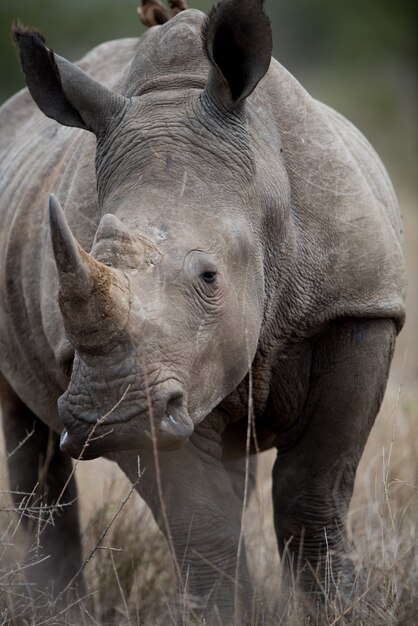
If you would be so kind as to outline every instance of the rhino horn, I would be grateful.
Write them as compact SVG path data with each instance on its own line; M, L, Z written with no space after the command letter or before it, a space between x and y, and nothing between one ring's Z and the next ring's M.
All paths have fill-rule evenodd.
M76 240L68 224L61 206L55 195L51 194L49 200L49 217L52 243L54 255L59 277L61 292L64 297L66 295L75 297L79 300L87 300L92 292L92 279L90 266L94 259L83 250Z
M102 352L108 348L112 342L119 341L126 326L129 313L129 288L122 275L96 260L82 249L72 233L60 204L55 196L51 194L49 202L49 213L52 245L59 278L59 302L67 335L73 346L81 350L97 353Z

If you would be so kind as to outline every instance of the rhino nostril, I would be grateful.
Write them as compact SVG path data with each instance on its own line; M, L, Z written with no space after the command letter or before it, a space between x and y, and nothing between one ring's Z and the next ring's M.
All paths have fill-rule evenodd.
M184 410L184 398L182 393L173 394L168 400L166 407L166 414L176 416L177 412Z
M166 405L165 415L160 424L160 431L165 433L170 436L175 438L184 439L190 437L193 432L194 427L185 405L184 397L182 393L173 393L169 398Z

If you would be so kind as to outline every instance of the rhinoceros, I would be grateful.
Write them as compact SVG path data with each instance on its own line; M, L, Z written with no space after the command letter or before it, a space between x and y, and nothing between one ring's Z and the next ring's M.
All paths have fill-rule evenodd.
M336 587L349 592L354 570L347 552L345 523L357 467L385 390L396 337L404 322L405 274L400 216L394 192L383 165L365 138L344 117L312 97L272 56L271 26L261 0L222 0L209 15L186 9L141 37L103 43L74 65L48 48L42 34L18 25L13 32L28 87L13 97L0 110L0 393L11 486L18 506L24 493L43 492L46 505L68 504L39 537L43 554L51 556L37 565L36 582L62 590L80 581L81 547L71 458L108 457L120 466L150 508L173 551L179 575L194 603L228 621L238 605L244 617L251 600L251 582L241 535L242 507L253 478L253 459L261 450L276 449L272 493L278 548L305 593Z

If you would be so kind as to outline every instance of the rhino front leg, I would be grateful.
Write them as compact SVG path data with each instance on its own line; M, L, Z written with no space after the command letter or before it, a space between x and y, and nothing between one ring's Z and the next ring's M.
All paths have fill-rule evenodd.
M245 504L248 504L255 489L257 474L257 455L250 455L248 461L248 467L245 458L229 460L223 462L225 468L231 480L234 492L242 506L245 497Z
M0 401L6 446L10 488L16 509L22 517L22 524L28 534L30 551L28 557L35 563L25 570L30 589L37 591L45 590L56 596L69 582L81 566L81 546L78 515L77 492L74 477L70 480L61 501L64 506L52 515L52 508L56 503L72 471L71 459L59 451L59 438L22 403L5 379L0 374ZM67 602L72 595L70 591L62 601ZM78 592L82 591L83 583L78 580Z
M177 563L191 607L196 613L203 614L208 623L243 624L250 605L251 587L244 544L241 551L238 568L237 558L240 535L242 503L235 493L231 479L222 462L220 443L209 442L199 434L195 434L187 444L176 452L158 452L158 463L162 494L158 492L154 455L148 451L140 454L142 475L138 488L140 494L150 507L157 523L166 537L168 524ZM136 475L136 457L124 458L115 455L115 459L133 482ZM164 517L161 499L163 499L166 517Z
M350 593L354 580L352 563L348 557L345 524L358 464L370 431L379 409L386 385L396 334L395 324L390 320L354 320L348 319L335 322L319 340L315 349L312 364L309 395L301 421L306 425L302 436L292 448L278 453L273 472L273 494L276 532L281 555L303 589L310 592L340 593L342 598Z

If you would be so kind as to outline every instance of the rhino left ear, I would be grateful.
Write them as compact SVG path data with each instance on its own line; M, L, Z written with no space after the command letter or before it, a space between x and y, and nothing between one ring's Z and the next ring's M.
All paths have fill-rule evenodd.
M116 115L121 109L126 101L124 97L108 89L90 76L80 68L54 53L46 46L44 37L38 32L29 29L18 23L12 30L12 35L18 50L21 64L29 90L35 102L44 114L64 125L82 128L98 134L106 123L107 118Z
M258 83L268 70L271 61L272 49L272 37L270 21L264 10L264 0L223 0L212 10L207 19L203 34L204 45L210 64L209 76L206 90L211 98L228 109L233 109L253 92Z

